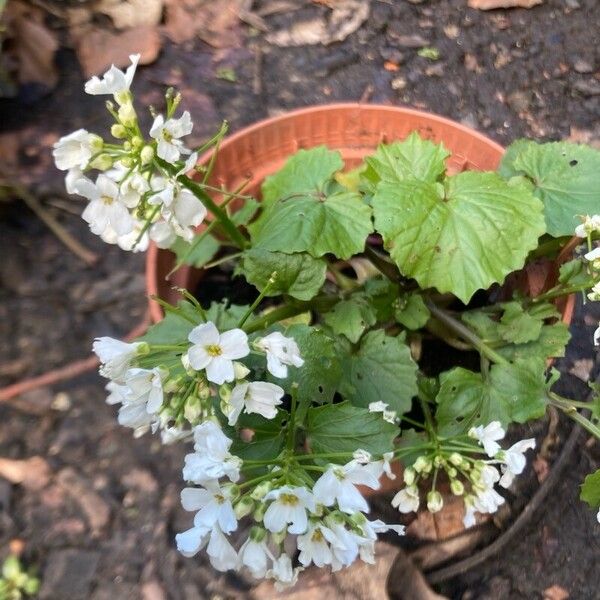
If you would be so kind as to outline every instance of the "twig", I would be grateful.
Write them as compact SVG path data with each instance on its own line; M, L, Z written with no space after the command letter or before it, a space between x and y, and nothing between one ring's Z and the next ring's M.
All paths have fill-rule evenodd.
M262 47L260 43L255 43L254 48L253 79L252 81L253 93L258 96L262 94L263 87L262 84L262 70L263 56Z
M89 266L94 265L98 260L98 256L86 248L71 235L41 204L29 191L22 186L9 184L9 186L19 198L23 201L69 250Z

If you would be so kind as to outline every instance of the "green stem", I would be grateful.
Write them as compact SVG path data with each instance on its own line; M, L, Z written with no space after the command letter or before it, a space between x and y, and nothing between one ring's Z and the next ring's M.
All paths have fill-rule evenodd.
M395 265L387 260L373 249L367 243L364 250L364 254L379 271L391 281L395 283L399 283L402 281L402 277L399 271Z
M155 295L151 295L150 298L157 303L167 312L173 313L195 325L199 325L196 321L187 315L182 311Z
M581 425L586 430L600 440L600 428L594 424L586 417L577 411L577 409L571 400L559 396L553 392L549 392L548 397L551 404L559 409L572 419Z
M471 344L483 355L494 363L509 365L509 361L484 343L483 340L461 322L453 317L446 311L440 308L428 299L426 299L426 304L433 316L447 326L463 339Z
M214 216L218 221L227 235L234 244L241 249L248 247L248 241L228 215L224 208L213 201L200 184L183 175L178 176L177 181L193 193ZM176 167L161 159L155 159L159 165L173 176L177 173Z
M294 455L295 435L296 431L295 422L297 402L297 392L298 388L296 384L292 384L290 395L291 395L291 399L290 418L287 427L287 434L286 447L289 454Z
M535 249L529 253L527 262L540 257L544 257L557 254L571 238L568 236L565 237L553 238L542 243Z
M558 286L541 295L537 296L531 300L532 303L536 303L572 294L590 289L595 283L593 280L585 284L581 284L564 287Z
M275 282L276 281L277 273L273 272L267 283L259 295L245 313L238 324L238 328L240 328L244 325L248 318L252 315L254 311L266 295Z

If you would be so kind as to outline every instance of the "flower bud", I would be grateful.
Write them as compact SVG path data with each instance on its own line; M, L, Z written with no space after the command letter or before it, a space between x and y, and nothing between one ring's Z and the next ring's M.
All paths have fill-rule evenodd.
M131 103L126 103L121 105L118 111L118 117L120 122L126 127L134 127L137 121L137 116L134 108Z
M442 467L445 463L446 462L442 455L436 455L434 458L433 462L434 466L438 468Z
M251 498L258 501L262 499L268 492L270 492L273 486L271 481L264 481L255 487L250 494Z
M133 166L134 162L133 158L129 156L125 156L125 157L119 159L119 161L124 167L129 168Z
M117 103L121 106L128 104L131 104L133 98L131 92L128 90L121 90L115 94L115 99Z
M253 519L257 522L262 522L265 513L267 509L267 504L265 503L260 503L256 508L253 513Z
M453 479L450 483L450 487L453 494L457 496L460 496L464 494L464 487L463 483L459 480L457 479Z
M246 516L250 514L255 508L255 503L250 497L244 496L235 504L234 509L235 514L237 519L241 519Z
M415 462L413 466L414 470L419 473L427 473L431 472L432 468L432 463L431 459L424 456L419 456Z
M285 539L287 536L287 528L284 528L281 532L271 533L271 539L273 544L277 546L281 544Z
M248 369L245 365L238 361L233 362L234 371L234 375L236 380L242 380L250 373L250 369Z
M108 154L104 153L98 156L92 160L89 164L90 167L103 171L110 169L113 165L113 160Z
M439 512L443 506L443 499L441 494L437 490L433 490L428 493L427 498L427 507L430 512L433 513Z
M154 155L154 150L151 146L147 145L142 148L142 149L140 153L140 157L142 164L142 165L146 165L150 163L153 159Z
M455 467L450 467L446 469L446 473L447 472L449 478L454 479L457 475L458 474L457 469L453 468Z
M260 543L266 538L267 532L263 527L253 526L249 533L249 537L252 541Z
M123 125L119 123L116 123L111 126L111 135L117 139L122 139L126 138L127 134L127 130L126 129Z
M199 398L191 396L187 398L184 410L184 416L189 423L194 423L201 417L202 413L202 406Z
M144 144L144 140L141 137L137 136L134 136L131 141L133 149L139 150Z
M103 149L104 145L104 140L99 136L95 134L90 134L90 146L91 150L95 153L99 152Z
M462 455L456 452L453 452L449 457L449 462L455 466L459 466L463 463L463 459Z
M230 401L232 392L231 387L227 384L222 384L219 388L219 395L222 401L227 404Z
M403 477L404 483L409 486L413 484L415 480L416 477L416 473L414 469L415 468L409 467L404 470Z

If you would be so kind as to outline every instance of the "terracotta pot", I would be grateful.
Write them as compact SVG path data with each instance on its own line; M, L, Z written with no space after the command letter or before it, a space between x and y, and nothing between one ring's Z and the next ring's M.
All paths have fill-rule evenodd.
M504 151L501 146L483 135L460 124L439 116L420 111L390 106L350 104L333 104L302 109L261 121L238 132L222 141L210 183L231 190L248 180L245 193L258 196L263 179L281 168L289 156L299 149L323 145L341 152L347 168L355 167L380 144L403 139L416 130L422 137L443 143L452 154L447 163L451 173L466 170L496 170ZM148 292L175 304L179 298L172 286L194 289L199 280L201 271L184 265L165 282L165 277L174 264L174 254L151 245L147 253L146 274ZM162 319L163 311L156 302L150 301L150 311L154 323ZM211 152L199 159L204 164L209 160Z

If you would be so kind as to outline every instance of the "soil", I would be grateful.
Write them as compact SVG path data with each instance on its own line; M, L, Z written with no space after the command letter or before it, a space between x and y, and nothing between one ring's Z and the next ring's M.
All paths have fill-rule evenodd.
M195 116L197 141L207 137L224 117L233 129L291 108L324 102L360 100L418 107L461 121L505 144L521 136L600 143L599 47L600 17L596 0L549 0L530 10L482 12L466 8L463 0L411 2L372 0L369 20L345 41L328 46L276 47L243 25L243 45L217 51L200 41L166 45L155 64L140 69L135 90L144 104L157 104L166 85L179 84L184 94L183 106ZM183 447L163 448L153 438L132 439L130 432L117 426L114 409L104 403L103 381L92 373L51 388L42 388L0 405L0 456L13 459L42 458L24 465L25 481L15 486L0 477L0 554L22 548L24 562L37 568L42 577L41 599L194 599L248 597L251 583L239 576L214 573L203 558L182 559L173 548L173 534L190 526L189 516L178 505ZM99 100L82 94L83 77L72 50L59 52L60 86L42 98L26 87L17 100L0 101L0 140L6 160L11 159L14 178L29 186L63 225L100 258L91 268L65 249L29 209L17 201L0 204L0 384L6 385L89 355L91 338L101 335L123 336L140 321L145 311L143 257L109 247L90 234L78 215L84 204L62 192L62 175L53 169L48 149L58 136L80 127L101 131L108 122ZM501 555L439 587L439 592L456 599L559 598L595 599L600 571L600 530L593 513L576 498L583 475L600 466L600 450L583 435L559 484L523 534ZM600 316L600 305L590 303L576 314L567 358L559 362L564 389L583 397L586 389L580 378L599 376L598 355L589 341ZM264 17L270 28L279 30L328 10L305 2L301 8ZM415 44L438 48L441 58L435 62L419 56ZM218 68L232 67L238 80L234 83L215 78Z

